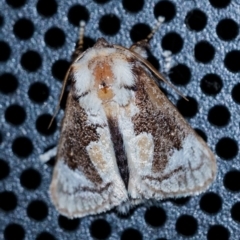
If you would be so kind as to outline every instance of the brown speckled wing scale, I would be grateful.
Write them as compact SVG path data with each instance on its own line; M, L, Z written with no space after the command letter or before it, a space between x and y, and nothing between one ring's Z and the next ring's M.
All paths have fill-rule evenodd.
M130 172L129 186L128 189L130 196L134 199L149 198L159 199L197 194L205 190L215 178L216 172L216 162L213 154L206 144L194 131L186 122L176 109L159 89L155 82L140 64L136 64L133 68L133 71L137 77L137 89L135 97L135 104L138 109L138 113L131 118L134 126L134 134L130 139L126 140L132 145L127 147L128 161Z
M118 205L127 198L127 193L119 174L116 166L114 166L115 159L110 158L114 157L113 150L113 146L104 147L102 142L106 141L111 142L110 136L107 125L91 124L87 122L87 114L73 95L71 90L68 97L66 110L62 128L61 137L58 147L57 161L54 170L52 181L50 188L50 193L53 203L61 214L71 218L79 217L104 211ZM111 166L106 163L106 159L110 161Z

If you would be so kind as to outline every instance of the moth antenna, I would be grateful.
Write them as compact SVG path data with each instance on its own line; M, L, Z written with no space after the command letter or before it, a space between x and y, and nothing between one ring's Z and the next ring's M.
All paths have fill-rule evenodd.
M73 56L73 63L77 62L82 56L83 54L84 37L85 28L86 24L84 20L80 21L79 26L80 27L79 30L79 36L77 46L74 52L72 58Z
M158 22L157 22L155 27L154 27L149 35L144 39L137 42L132 45L130 49L131 49L131 50L135 48L133 47L140 45L140 46L142 45L144 46L145 44L146 46L149 41L157 31L160 27L162 23L163 23L165 18L161 16L158 17Z
M165 18L163 16L159 16L158 19L158 21L155 26L152 30L150 34L145 38L147 39L143 39L147 42L149 42L149 41L157 31L160 27L163 22L164 22Z
M79 26L80 24L79 35L78 47L77 49L78 51L82 51L83 49L84 39L85 25L86 25L85 21L81 20Z
M85 21L80 21L79 24L79 32L78 41L74 51L72 55L73 62L74 61L75 61L83 51L84 39L85 25L86 25Z
M77 62L82 55L81 53L83 52L84 36L85 26L86 25L85 21L81 20L79 24L80 27L79 32L79 39L77 45L77 47L73 55L76 55L76 57L73 62L73 63ZM60 96L57 107L56 108L54 112L54 114L49 124L48 129L51 127L52 123L58 112L60 108L60 104L65 90L68 78L71 67L70 67L67 72L64 79Z
M114 47L122 50L129 51L141 62L149 69L160 79L175 90L177 93L187 101L189 101L173 84L166 80L164 76L156 70L152 64L146 60L141 56L137 53L133 51L130 49L123 47L119 45L113 45Z
M160 79L175 90L177 93L179 95L187 101L190 101L173 85L172 83L168 81L167 80L161 73L157 71L151 63L146 60L142 58L142 63L144 63L144 65L145 65Z
M137 54L134 53L134 54L138 59L139 60L146 66L160 79L175 90L179 95L187 101L189 101L174 85L170 82L166 80L166 79L161 73L156 70L152 64Z
M60 108L60 104L64 93L64 89L65 90L68 79L69 74L71 69L73 68L71 67L70 67L67 72L64 79L62 87L61 92L58 103L57 107L55 109L54 114L48 126L48 130L50 128Z

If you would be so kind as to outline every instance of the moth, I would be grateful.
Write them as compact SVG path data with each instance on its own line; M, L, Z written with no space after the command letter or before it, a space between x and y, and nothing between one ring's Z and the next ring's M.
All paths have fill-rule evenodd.
M206 144L188 124L174 106L161 91L156 83L157 78L165 79L146 59L145 52L146 44L150 37L134 44L129 48L108 43L104 38L99 38L94 46L82 52L82 34L80 34L79 46L75 52L75 58L68 72L63 85L64 90L67 81L71 81L71 87L68 97L66 107L52 180L50 187L50 194L52 202L60 213L70 218L82 217L87 215L101 213L116 207L118 211L125 213L133 206L143 203L147 200L159 200L199 194L207 189L213 181L216 175L216 161L214 155Z

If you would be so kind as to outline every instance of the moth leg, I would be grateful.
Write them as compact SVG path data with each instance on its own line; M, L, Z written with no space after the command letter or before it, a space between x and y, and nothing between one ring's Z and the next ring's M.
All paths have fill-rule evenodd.
M162 57L163 55L165 62L164 60L163 73L168 74L170 69L171 69L172 65L172 52L167 50L162 52Z
M56 156L57 152L57 148L56 146L52 148L46 152L40 155L39 158L42 163L45 163L49 161L52 157Z
M85 25L86 25L85 21L80 21L79 26L80 26L79 31L79 36L77 45L74 52L73 51L72 57L73 62L83 51L84 39Z

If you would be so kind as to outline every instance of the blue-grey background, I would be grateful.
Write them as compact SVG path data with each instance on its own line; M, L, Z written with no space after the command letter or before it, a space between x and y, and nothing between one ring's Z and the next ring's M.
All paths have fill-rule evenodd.
M78 221L66 223L66 219L61 219L49 199L48 190L52 172L52 166L40 162L39 157L46 149L57 144L59 138L60 126L64 112L62 108L56 118L57 127L46 133L46 123L41 121L37 122L40 116L47 114L52 115L57 104L62 82L53 73L53 64L59 60L64 60L65 66L71 61L71 56L78 38L78 27L69 21L69 9L79 3L88 13L81 12L79 19L87 20L85 36L95 41L100 37L106 38L109 42L129 47L132 43L130 32L133 26L140 23L153 27L157 20L154 14L154 9L159 0L146 0L138 12L132 12L124 6L122 1L110 0L100 4L96 1L89 0L51 1L43 1L43 13L55 3L47 16L42 13L37 0L24 1L0 0L0 76L6 73L10 73L19 81L16 89L9 93L0 90L0 158L9 168L9 173L0 180L0 233L0 239L38 239L71 239L122 239L147 239L156 239L160 238L171 239L240 239L240 219L232 216L236 208L239 212L240 190L237 184L240 179L240 155L238 148L229 160L224 159L216 153L216 144L224 137L230 137L239 147L240 139L239 129L240 123L240 105L232 96L232 90L240 81L239 67L240 59L236 58L236 70L232 71L225 66L224 61L226 54L234 50L239 50L240 37L238 33L229 42L220 38L216 31L216 27L222 19L231 18L237 23L237 32L239 27L240 13L240 1L211 1L205 0L199 1L187 0L179 1L175 0L168 2L176 9L172 19L166 22L154 36L150 44L151 53L163 67L163 60L162 53L163 49L162 39L170 32L178 33L183 42L182 49L172 56L172 63L174 67L180 63L186 65L190 70L191 75L189 84L176 86L184 95L194 98L198 104L196 113L186 118L193 128L201 129L207 137L207 143L216 154L218 165L218 174L216 180L209 189L220 202L219 210L211 214L200 207L200 202L204 194L191 198L183 204L178 204L171 201L163 201L158 204L159 208L163 210L160 217L163 221L153 227L146 216L147 207L139 207L128 217L120 217L113 211L98 215L86 217ZM222 80L222 87L219 93L211 95L205 94L200 87L202 78L209 73L218 74ZM225 126L217 126L208 121L209 110L217 105L223 105L228 109L230 116ZM194 52L196 44L204 40L211 44L215 50L214 58L205 64L196 59ZM119 19L120 28L115 35L108 35L99 29L100 18L108 14L113 14ZM186 16L192 9L200 9L206 16L206 24L201 31L195 31L188 26ZM26 69L21 62L23 54L32 49L39 54L42 60L40 66L33 71ZM12 151L15 138L23 136L29 138L33 147L27 156L22 157ZM48 94L41 89L44 101L37 103L29 97L29 90L34 82L44 83L48 89ZM17 21L25 17L32 22L33 28L32 33L21 38L14 27ZM54 45L54 36L50 39L50 45L46 37L46 33L51 27L56 27L63 31L66 40ZM14 104L21 106L26 116L14 123L14 118L18 119L18 112L9 114L12 121L6 116L7 109ZM237 170L232 184L237 188L230 190L224 183L225 174L233 170ZM182 98L163 84L161 85L169 93L168 97L176 104ZM30 182L40 176L34 189L28 190L21 181L21 177ZM12 238L9 232L13 223L20 225L16 228L21 232ZM182 215L192 216L189 222L183 220L184 227L177 227ZM129 227L138 230L130 238L126 237ZM100 230L94 224L96 219L104 219L108 222L101 221ZM180 229L193 229L193 233L188 236ZM41 200L40 205L34 205L31 212L30 204L36 200ZM210 209L216 205L210 194L209 201ZM39 216L38 210L44 214L41 220L33 219L35 215ZM219 238L213 238L210 231L221 233ZM21 175L29 168L31 175L25 178ZM222 3L226 2L226 6L220 7L213 5ZM66 70L58 66L57 73ZM101 238L100 231L105 231L106 235ZM155 220L154 211L150 212L150 220L152 213ZM9 54L6 44L11 49ZM22 32L26 30L23 23ZM225 118L220 114L217 118ZM20 148L24 148L24 144L20 144ZM7 171L2 167L1 172ZM7 80L1 77L0 81ZM215 225L219 226L214 230Z

